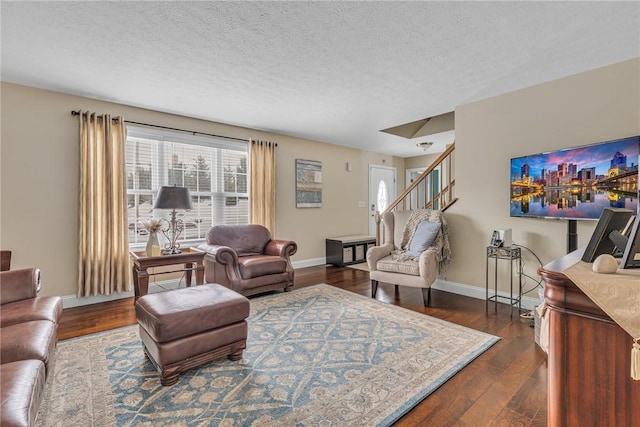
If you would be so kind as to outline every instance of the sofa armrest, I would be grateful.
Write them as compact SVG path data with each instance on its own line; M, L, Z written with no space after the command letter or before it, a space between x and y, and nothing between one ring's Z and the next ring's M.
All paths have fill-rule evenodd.
M238 263L238 256L235 250L230 247L222 245L214 245L203 243L197 248L206 252L204 259L205 269L205 278L208 280L209 273L207 273L207 264L212 263L212 271L218 270L216 264L224 271L232 289L238 290L234 288L241 279L240 269ZM219 276L217 283L223 283Z
M270 240L267 244L264 251L264 255L280 256L289 260L290 256L294 255L297 251L297 243L293 241L281 240Z
M376 271L377 262L381 259L391 254L394 248L393 243L386 243L381 246L377 246L371 247L367 250L366 258L368 266L370 271Z
M28 268L26 269L12 270L0 272L0 304L4 304L21 300L33 298L37 297L41 287L40 276L40 270L36 268Z
M238 258L237 253L231 248L227 246L219 245L214 245L203 243L196 248L206 252L205 258L218 263L223 264L236 264L237 266Z
M434 282L437 276L438 272L438 267L437 254L439 250L436 246L432 246L420 254L418 261L419 271L421 277L430 283Z

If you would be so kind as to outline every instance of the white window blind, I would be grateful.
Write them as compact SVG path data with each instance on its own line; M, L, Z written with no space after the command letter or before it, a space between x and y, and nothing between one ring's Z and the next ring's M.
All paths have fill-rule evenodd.
M169 218L169 211L152 209L159 187L165 185L175 185L189 188L192 198L193 210L178 212L179 218L183 220L185 228L178 242L203 240L212 225L225 224L247 224L249 220L248 163L248 143L219 138L161 129L127 125L126 162L129 234L129 244L145 243L147 234L140 222L155 217Z

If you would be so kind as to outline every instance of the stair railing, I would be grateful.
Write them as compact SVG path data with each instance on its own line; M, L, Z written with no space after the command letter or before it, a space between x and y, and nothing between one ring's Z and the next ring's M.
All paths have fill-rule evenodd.
M385 211L381 213L377 212L374 214L376 234L376 244L380 245L380 233L382 213L399 210L416 209L421 208L439 210L445 212L457 199L455 196L455 159L454 155L455 149L455 143L449 146L436 160L389 205Z

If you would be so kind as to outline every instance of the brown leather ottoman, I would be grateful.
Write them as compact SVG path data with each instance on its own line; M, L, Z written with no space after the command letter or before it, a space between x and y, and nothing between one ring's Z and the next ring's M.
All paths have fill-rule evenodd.
M232 360L241 360L243 351L246 347L247 327L246 319L249 314L249 299L221 285L215 284L206 284L193 287L146 295L139 298L135 306L141 340L146 354L159 371L162 385L171 385L176 383L180 372L225 356Z

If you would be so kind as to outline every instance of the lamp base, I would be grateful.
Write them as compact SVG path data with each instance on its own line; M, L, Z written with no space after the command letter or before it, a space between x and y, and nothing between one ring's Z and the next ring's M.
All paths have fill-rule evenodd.
M182 253L182 250L178 248L172 248L170 249L166 249L162 250L162 255L169 255L178 254Z

